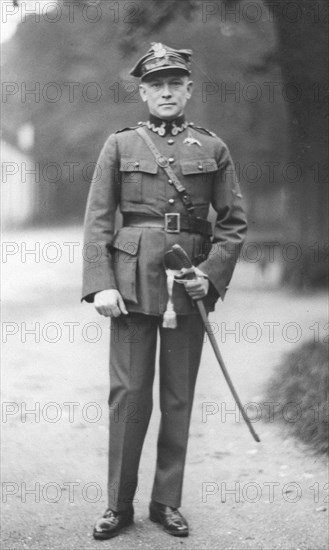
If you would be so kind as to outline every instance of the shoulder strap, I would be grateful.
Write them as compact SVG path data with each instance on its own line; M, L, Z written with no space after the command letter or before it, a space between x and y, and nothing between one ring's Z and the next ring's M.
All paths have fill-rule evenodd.
M193 129L203 134L205 134L214 137L218 137L215 133L203 127L197 126L193 123L189 123L188 126Z
M122 133L128 131L134 130L138 128L140 126L134 126L132 127L126 127L122 129L117 130L115 133L117 134Z
M189 195L187 191L183 186L174 172L170 167L168 159L159 152L153 141L142 126L136 130L146 144L153 155L157 164L163 169L171 183L173 184L189 214L193 214L194 210L194 206Z

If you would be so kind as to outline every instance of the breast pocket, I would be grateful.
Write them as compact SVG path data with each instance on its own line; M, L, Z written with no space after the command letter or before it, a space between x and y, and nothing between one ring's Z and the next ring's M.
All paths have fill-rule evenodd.
M211 186L214 174L219 170L216 161L212 158L202 158L200 159L189 159L181 160L180 164L181 166L181 171L184 177L184 183L192 196L194 204L204 204L209 202L211 197Z
M124 202L136 202L138 203L145 202L145 192L142 190L147 186L147 182L158 172L158 166L154 160L122 157L120 165L121 181L121 200Z

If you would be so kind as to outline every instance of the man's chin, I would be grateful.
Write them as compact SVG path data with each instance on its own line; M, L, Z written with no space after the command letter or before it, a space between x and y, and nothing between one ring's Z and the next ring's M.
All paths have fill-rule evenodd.
M164 120L171 120L176 118L180 115L179 114L176 110L166 109L160 109L158 114L156 115L160 118Z

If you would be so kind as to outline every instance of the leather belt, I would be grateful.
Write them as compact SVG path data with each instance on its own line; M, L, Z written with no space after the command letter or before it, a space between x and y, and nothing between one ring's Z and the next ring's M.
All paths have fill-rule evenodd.
M123 224L124 226L152 228L161 228L168 233L180 233L181 231L185 231L193 233L199 233L205 236L212 236L212 228L211 223L204 219L198 217L182 215L179 213L166 213L164 217L156 216L150 216L143 214L125 214L123 218Z

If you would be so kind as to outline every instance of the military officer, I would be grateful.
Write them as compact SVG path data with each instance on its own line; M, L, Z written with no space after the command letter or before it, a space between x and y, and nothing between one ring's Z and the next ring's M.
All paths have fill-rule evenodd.
M152 409L152 391L158 334L160 339L159 367L161 419L158 440L155 473L149 512L151 520L161 524L167 533L176 536L188 536L188 523L180 512L183 477L191 411L204 334L204 327L193 301L204 298L208 311L213 310L217 298L224 298L246 231L246 222L239 188L230 154L224 142L210 131L196 126L185 119L185 107L192 94L191 67L191 50L176 50L160 43L152 43L151 47L132 69L131 74L140 79L140 94L149 111L149 119L135 127L124 129L110 136L102 149L88 199L85 222L86 258L84 268L83 299L94 304L98 313L111 318L110 383L110 428L108 494L108 509L96 523L93 534L96 539L111 538L133 522L133 500L137 485L140 456ZM196 267L196 278L183 284L173 283L172 298L176 315L176 328L171 328L171 321L164 322L170 291L163 262L165 252L176 242L184 248ZM211 226L207 220L210 203L218 214L212 237ZM115 233L115 217L118 207L123 215L123 226Z

